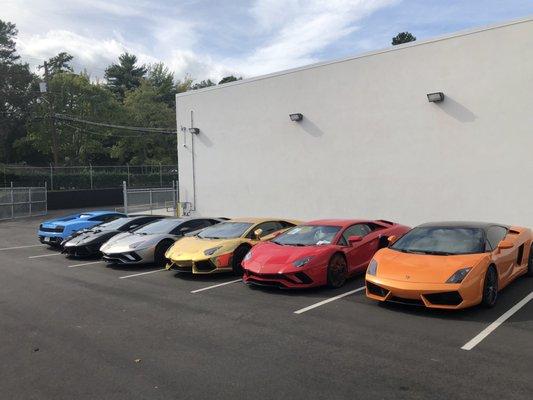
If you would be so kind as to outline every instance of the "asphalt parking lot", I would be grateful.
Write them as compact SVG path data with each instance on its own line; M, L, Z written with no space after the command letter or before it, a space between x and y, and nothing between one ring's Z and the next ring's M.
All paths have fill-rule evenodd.
M170 398L189 399L209 398L228 399L354 399L361 398L386 399L530 399L533 392L533 301L526 302L533 292L533 279L521 278L501 292L497 306L490 310L477 308L456 312L444 312L397 305L379 305L364 296L362 277L354 279L338 290L322 289L297 292L248 288L233 276L191 277L151 267L109 266L96 260L72 260L38 243L35 230L43 217L0 222L0 392L5 399L166 399ZM478 335L521 301L525 304L480 341ZM473 339L475 344L469 351L462 348Z

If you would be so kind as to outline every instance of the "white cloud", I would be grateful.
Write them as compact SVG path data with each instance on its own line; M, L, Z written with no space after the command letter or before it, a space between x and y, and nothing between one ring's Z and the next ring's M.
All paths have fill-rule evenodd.
M120 54L127 51L136 55L142 63L163 61L174 71L177 78L189 75L197 79L219 79L229 73L248 77L303 65L318 61L319 53L336 41L353 33L362 19L376 10L401 0L258 0L250 3L247 12L241 13L232 20L232 15L224 15L225 22L220 21L219 11L199 1L176 3L168 1L86 0L2 0L2 18L16 23L19 30L18 51L33 67L61 51L67 51L75 57L74 66L77 71L85 67L92 76L101 78L106 67L117 59ZM247 34L246 38L227 31L229 23L251 28L238 33ZM246 41L247 47L236 56L227 53L224 48L233 49ZM225 38L212 48L215 41L213 35Z
M274 71L303 65L318 61L315 54L324 49L332 43L354 32L358 28L356 23L377 9L399 2L395 0L330 0L326 2L318 0L305 1L297 0L258 0L252 10L260 28L264 31L271 27L273 35L266 44L254 51L242 66L243 70L250 75L262 74Z

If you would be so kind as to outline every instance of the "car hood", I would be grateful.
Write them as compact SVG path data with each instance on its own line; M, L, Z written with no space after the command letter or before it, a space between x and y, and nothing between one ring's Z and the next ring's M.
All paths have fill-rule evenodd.
M209 258L216 255L223 254L234 251L243 242L251 242L243 238L223 239L205 239L197 237L185 237L173 244L166 253L166 257L174 261L183 260L195 260ZM204 255L204 251L215 247L221 247L216 252L209 256Z
M136 249L140 249L145 248L159 242L162 239L168 237L172 237L172 235L166 234L152 234L144 235L132 233L124 233L115 236L105 243L104 243L100 249L102 252L109 253L118 253L134 251ZM130 247L133 243L143 242L135 248Z
M113 230L93 230L95 231L90 230L79 234L66 242L64 245L66 247L78 246L87 244L96 240L105 240L119 233L119 231Z
M298 246L280 245L273 243L263 243L254 247L252 251L252 255L251 259L245 262L245 268L253 272L260 273L276 273L283 272L285 268L294 269L293 262L307 257L314 257L313 264L322 259L327 260L329 255L333 250L332 246Z
M374 257L377 264L377 278L389 279L394 280L415 283L445 283L458 269L469 267L474 267L486 258L486 254L448 255L429 255L405 253L386 248L379 251Z

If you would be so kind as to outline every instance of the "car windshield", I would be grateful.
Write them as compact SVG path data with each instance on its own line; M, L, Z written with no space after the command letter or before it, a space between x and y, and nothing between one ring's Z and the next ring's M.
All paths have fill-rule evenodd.
M172 219L164 219L153 222L143 226L138 229L133 232L139 234L165 234L169 233L183 221L176 219Z
M275 238L272 242L281 245L305 246L318 245L324 245L332 243L336 235L342 227L337 226L317 225L303 225L301 226L297 226L292 228Z
M413 229L392 245L391 249L409 253L413 253L439 255L452 255L481 253L485 251L485 239L483 230L478 228L456 227L418 227Z
M245 222L224 222L202 230L197 236L201 238L212 239L218 239L237 238L242 236L253 224Z
M104 223L103 223L97 226L97 229L106 230L117 230L119 229L124 225L132 221L135 218L120 218Z

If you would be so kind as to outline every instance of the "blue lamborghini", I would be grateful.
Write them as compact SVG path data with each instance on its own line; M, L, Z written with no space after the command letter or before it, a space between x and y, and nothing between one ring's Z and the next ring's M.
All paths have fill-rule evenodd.
M102 210L79 213L46 221L40 224L38 231L38 237L41 243L47 244L51 246L59 246L62 241L76 232L80 230L91 228L104 222L107 222L116 218L125 217L126 215L118 212Z

